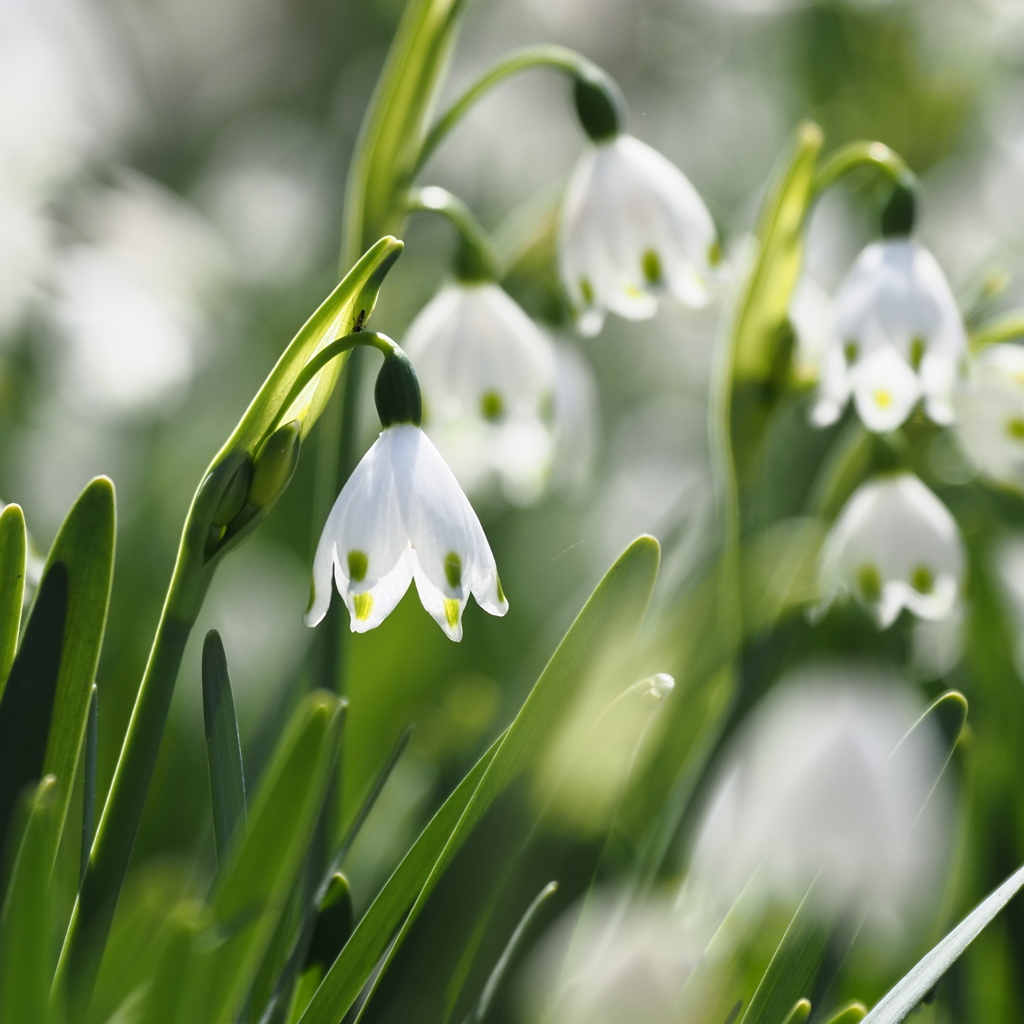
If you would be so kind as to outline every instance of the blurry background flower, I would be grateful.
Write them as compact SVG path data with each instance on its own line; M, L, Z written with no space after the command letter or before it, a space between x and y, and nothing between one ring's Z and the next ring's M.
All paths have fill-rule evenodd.
M795 906L817 878L816 893L825 910L838 906L858 920L863 915L897 930L932 903L948 850L947 794L932 790L945 759L934 724L925 719L908 733L921 711L912 692L897 678L883 674L822 669L807 670L777 685L736 735L721 763L697 833L686 888L687 898L701 902L716 893L724 912L750 881L765 898Z

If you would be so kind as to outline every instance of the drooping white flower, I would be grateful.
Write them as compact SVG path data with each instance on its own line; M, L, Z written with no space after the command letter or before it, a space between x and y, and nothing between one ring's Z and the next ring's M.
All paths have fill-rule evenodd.
M377 626L393 610L414 579L422 605L454 641L462 638L462 611L471 592L480 606L493 615L504 615L509 607L500 585L494 558L477 516L443 458L422 430L409 422L386 427L357 466L335 502L320 539L314 561L312 601L304 621L312 626L321 621L329 608L332 575L350 613L352 630L360 633Z
M954 402L957 416L956 433L961 447L970 462L980 474L995 482L1024 490L1024 347L1014 344L993 344L982 350L972 362L967 379L957 390Z
M876 919L903 915L917 908L919 897L927 897L943 854L945 795L936 785L943 759L939 739L927 718L922 721L912 695L897 678L814 670L776 685L733 740L720 769L698 830L682 904L702 899L726 909L745 887L772 899L798 902L817 878L816 897L859 916L867 911Z
M594 145L583 155L572 176L562 211L559 238L559 270L576 314L579 331L591 337L600 331L607 310L633 320L650 318L657 308L656 294L666 290L690 307L702 307L708 303L710 280L719 257L715 226L706 206L689 180L664 156L632 136L620 134Z
M965 559L963 545L955 520L939 499L913 473L901 472L866 482L855 492L841 512L823 545L820 566L822 594L819 612L827 608L836 598L850 593L873 613L880 628L891 626L904 607L922 619L940 620L952 614L961 590Z
M454 283L444 288L417 316L406 335L405 349L414 361L424 397L426 429L468 492L478 491L497 477L508 500L527 505L541 496L548 474L553 450L551 411L555 385L555 356L551 342L522 309L496 283L485 281Z
M826 426L837 420L851 395L864 426L875 432L891 431L904 422L921 398L927 415L939 424L953 422L952 393L966 356L966 333L951 290L933 255L913 240L901 236L874 243L863 250L840 287L836 297L834 330L824 361L818 401L811 415L815 425Z
M700 955L700 948L669 900L656 897L627 903L606 893L597 895L580 913L569 912L551 929L529 961L526 973L527 1019L549 1021L555 1024L677 1024L689 1018L682 1014L681 994Z

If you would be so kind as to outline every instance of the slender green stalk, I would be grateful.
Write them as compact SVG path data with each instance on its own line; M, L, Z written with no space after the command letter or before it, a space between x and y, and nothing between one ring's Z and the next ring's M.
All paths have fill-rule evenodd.
M556 45L545 45L525 48L512 52L472 84L448 109L437 121L424 139L415 165L414 174L422 169L439 145L475 104L496 85L521 72L537 68L548 68L563 72L575 78L596 76L603 77L604 73L597 65L573 50Z
M913 175L904 160L894 151L880 142L859 141L848 144L835 151L823 164L816 176L811 190L812 201L853 171L863 167L873 167L884 173L894 185L904 183Z
M972 334L970 340L971 351L977 352L990 345L1009 341L1024 336L1024 310L1014 310L995 319L984 325Z
M407 199L407 209L411 212L433 212L445 217L458 231L460 244L456 259L456 271L459 278L467 281L496 280L498 276L497 259L483 229L470 210L458 197L440 187L430 186L425 188L410 190Z

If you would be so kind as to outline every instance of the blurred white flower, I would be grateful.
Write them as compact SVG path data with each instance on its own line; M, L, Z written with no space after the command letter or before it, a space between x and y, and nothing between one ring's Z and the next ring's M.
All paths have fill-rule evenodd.
M952 671L960 661L964 646L965 622L964 608L961 603L957 603L948 617L941 620L920 619L915 622L911 634L911 645L909 671L914 678L924 681L928 681L943 677Z
M690 307L702 307L708 303L710 283L720 256L715 227L707 207L689 180L664 156L632 136L621 135L592 146L579 161L570 181L561 217L559 237L559 270L583 335L597 335L609 310L634 321L651 317L657 308L657 294L666 290Z
M38 295L52 256L53 238L52 224L41 209L7 186L0 174L0 265L3 269L0 279L0 339L17 327L29 302Z
M1008 635L1014 639L1014 661L1019 678L1024 681L1024 535L1015 532L995 545L992 557L992 566L1000 587L1009 616L1009 626Z
M980 474L997 483L1024 490L1024 347L1014 344L994 344L982 350L972 361L966 381L957 389L954 401L957 416L956 433L961 447L970 462Z
M945 758L937 735L927 718L909 731L920 715L912 697L897 679L809 671L774 688L735 737L724 760L698 831L683 902L717 899L719 908L725 910L750 882L768 898L799 902L817 877L819 899L858 915L868 912L877 922L891 916L896 922L919 907L919 901L927 897L943 858L945 797L941 790L932 791Z
M555 355L550 339L495 282L459 282L446 286L418 315L408 330L405 347L416 368L424 399L426 429L468 492L479 492L497 477L508 500L526 505L541 497L553 457L552 404L556 388Z
M164 406L177 397L191 378L208 336L208 301L226 281L226 260L218 240L204 220L188 204L143 177L126 177L121 187L93 196L83 218L91 243L74 245L63 252L55 270L54 322L70 351L61 371L64 396L77 407L101 414L116 416Z
M503 616L509 608L498 578L495 560L476 514L438 450L418 426L403 422L384 429L346 482L327 519L314 559L312 600L304 621L312 627L321 622L330 604L332 575L349 611L352 632L364 632L379 625L398 603L414 579L422 604L452 640L461 640L463 611L470 591L482 608L494 615Z
M835 423L852 394L858 414L867 428L878 433L895 429L904 422L921 398L929 418L946 425L953 421L952 395L966 356L966 333L950 287L932 254L908 238L893 238L870 244L860 255L840 287L835 300L835 327L824 361L818 401L811 415L817 427Z
M822 596L818 614L828 608L835 599L850 594L872 612L880 628L888 628L905 607L921 619L939 620L948 617L957 605L963 581L965 558L962 540L955 520L939 499L913 474L901 471L862 484L843 508L823 545L820 566Z
M814 279L804 275L799 281L790 304L789 316L795 336L794 373L799 383L814 384L821 379L824 361L834 330L834 311L832 299L823 287Z
M552 485L557 489L572 495L583 493L592 481L600 434L600 414L597 383L593 369L576 348L564 343L556 343L555 348L555 384L554 409L555 441L552 471Z
M527 1019L564 1024L681 1024L681 992L701 953L669 902L655 898L627 905L607 894L587 905L579 922L577 912L569 912L544 938L529 962L526 977Z

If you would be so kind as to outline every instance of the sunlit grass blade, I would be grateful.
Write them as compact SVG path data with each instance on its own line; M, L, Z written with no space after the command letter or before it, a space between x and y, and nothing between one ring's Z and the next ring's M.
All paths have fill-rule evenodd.
M213 893L210 940L222 939L214 954L215 968L211 971L207 1015L213 1022L225 1019L241 1004L296 880L298 869L305 856L338 751L344 704L337 696L319 691L309 696L297 709L256 793L245 838L238 844Z
M239 735L226 657L219 633L212 629L205 638L202 657L202 688L207 755L210 779L216 852L219 867L224 868L236 829L245 828L245 785Z
M50 898L50 868L56 812L56 780L48 775L29 797L27 823L20 841L0 919L0 1023L5 1024L44 1024L48 1018L48 1003L55 960L51 931Z
M784 1024L805 1024L810 1015L812 1007L810 1001L805 998L798 1001L785 1019Z
M867 1012L867 1008L863 1004L858 1001L855 1001L842 1005L825 1024L859 1024L863 1019Z
M1024 885L1024 866L1002 883L927 954L875 1005L863 1020L862 1024L899 1024L918 1006L933 987L970 944Z
M163 947L155 969L144 988L138 1024L183 1024L208 1019L201 1016L202 1008L196 1000L201 997L202 988L191 973L201 961L196 954L196 946L208 925L209 914L205 908L194 902L186 902L174 909L165 927L166 934L162 936Z
M66 566L68 591L66 625L64 631L56 696L44 767L45 772L57 777L56 813L59 828L63 827L71 797L73 781L85 738L90 702L106 624L112 578L115 542L115 500L113 484L105 477L97 477L86 486L68 513L51 548L44 570L61 565Z
M24 788L42 778L61 665L61 654L68 608L68 572L64 562L57 562L48 569L42 578L20 647L14 661L0 705L0 849L4 849L17 799ZM56 802L56 789L52 798Z
M86 871L94 833L98 734L98 688L93 684L89 706L82 767L83 779L82 834L80 861L80 883Z
M541 907L558 890L557 882L552 881L546 885L534 899L520 921L491 973L476 1005L467 1019L466 1024L482 1024L486 1019L511 964L527 937Z
M623 553L595 590L548 663L520 711L481 772L481 761L453 794L453 799L479 771L478 781L446 836L439 830L424 843L425 832L379 896L391 913L381 916L392 923L387 933L362 933L363 921L319 988L301 1020L301 1024L333 1024L347 1012L369 976L406 907L409 887L417 893L414 904L388 954L381 976L436 883L487 808L510 783L537 762L595 663L631 647L645 616L657 573L660 550L654 538L640 537ZM351 947L366 969L354 970L347 954ZM402 872L413 853L418 853L408 875ZM428 832L447 809L447 803L428 827ZM401 872L402 886L388 892Z
M13 504L6 506L0 514L0 698L15 656L20 626L24 591L27 538L24 516L20 506Z

